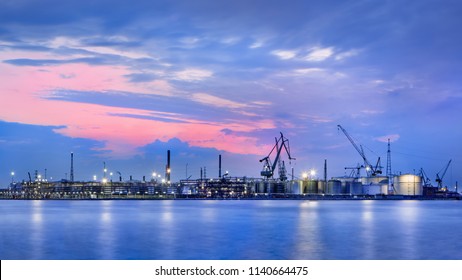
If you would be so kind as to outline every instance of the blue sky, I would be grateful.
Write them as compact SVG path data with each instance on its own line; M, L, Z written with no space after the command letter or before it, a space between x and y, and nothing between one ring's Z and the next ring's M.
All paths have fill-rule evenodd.
M77 179L86 180L101 172L103 161L111 168L138 178L164 168L166 150L171 149L174 162L173 178L177 180L186 177L186 164L193 178L199 177L200 167L207 167L209 176L218 176L217 155L223 154L224 166L232 175L257 177L262 166L257 160L267 155L280 131L290 140L296 176L313 167L322 173L324 159L328 160L329 176L343 176L345 166L354 166L362 160L347 139L336 127L339 123L362 145L373 163L379 155L386 167L386 139L392 139L392 168L394 172L411 173L423 167L432 180L451 158L452 164L446 176L448 185L460 180L462 92L460 79L462 6L458 1L299 1L94 1L90 5L79 1L7 1L0 3L0 103L0 181L3 186L11 180L10 172L14 171L20 179L27 178L27 172L46 169L55 178L63 178L69 171L69 154L72 150L79 161Z

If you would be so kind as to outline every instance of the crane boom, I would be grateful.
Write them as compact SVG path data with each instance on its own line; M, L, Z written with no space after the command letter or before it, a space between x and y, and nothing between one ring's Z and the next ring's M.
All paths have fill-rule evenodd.
M369 162L362 148L358 147L358 146L348 133L341 125L337 125L338 129L340 129L345 135L351 143L356 150L360 155L364 161L366 169L367 172L373 176L378 175L376 174L381 174L382 172L380 169L380 156L375 167Z
M438 183L438 187L441 188L443 187L443 179L452 161L452 159L450 160L449 161L445 167L443 172L441 176L439 174L441 171L437 173L436 177L436 182Z
M279 164L284 170L284 164L280 164L280 161L281 153L283 149L285 150L289 158L289 160L295 160L295 158L291 157L289 144L289 140L283 136L282 132L279 134L281 135L279 139L275 137L275 144L268 155L269 156L267 156L260 160L260 162L265 162L264 165L263 169L261 172L261 176L268 178L272 178L277 165ZM276 150L276 155L275 160L271 163L270 157L274 150L275 152ZM281 174L281 180L284 180L285 175Z

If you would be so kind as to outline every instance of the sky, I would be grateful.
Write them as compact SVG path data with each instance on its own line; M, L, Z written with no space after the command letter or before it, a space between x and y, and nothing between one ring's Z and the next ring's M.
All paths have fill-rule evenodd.
M387 139L391 141L392 173L418 173L421 167L434 183L437 174L452 159L444 180L450 186L462 181L462 109L461 51L462 5L459 1L344 1L337 0L307 1L219 1L97 0L93 1L17 0L1 0L0 5L0 186L5 187L13 180L27 179L35 170L53 180L68 178L70 170L70 152L74 153L75 180L89 180L102 177L104 163L110 172L119 171L126 180L131 174L136 179L165 171L167 149L172 152L172 180L200 178L200 168L206 168L208 177L218 177L218 154L223 156L223 170L234 176L259 177L263 166L258 160L268 155L281 131L289 141L293 161L283 154L286 166L296 177L313 168L321 178L325 159L328 165L328 177L350 174L345 168L362 163L362 158L337 125L344 127L373 164L380 156L384 172L387 165Z

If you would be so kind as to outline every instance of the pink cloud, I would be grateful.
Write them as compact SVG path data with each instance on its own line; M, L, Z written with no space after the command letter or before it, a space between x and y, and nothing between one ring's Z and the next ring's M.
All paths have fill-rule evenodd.
M398 134L390 134L392 135L388 135L377 137L374 139L380 142L382 142L387 143L389 138L390 142L396 142L400 137L400 135Z
M40 67L20 67L0 63L0 103L2 107L0 114L0 120L38 125L64 126L53 130L57 133L70 137L92 139L104 143L102 150L108 151L112 156L123 157L131 156L137 153L137 149L156 140L166 141L175 137L194 146L212 148L240 154L265 154L270 147L258 144L257 138L232 135L225 135L221 130L228 128L238 132L250 132L257 129L274 128L273 121L247 122L232 121L224 122L204 122L187 118L177 114L136 109L45 99L54 89L64 90L95 91L103 92L112 90L141 93L151 93L148 86L155 86L166 91L172 90L167 82L147 86L128 83L125 77L129 72L126 68L110 66L92 66L80 64ZM124 116L155 116L160 113L182 122L175 123Z

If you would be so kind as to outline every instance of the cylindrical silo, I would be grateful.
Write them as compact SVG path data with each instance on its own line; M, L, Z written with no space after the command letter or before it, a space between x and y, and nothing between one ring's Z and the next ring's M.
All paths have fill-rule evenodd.
M394 187L396 191L397 194L404 195L422 195L423 193L423 189L422 184L421 177L413 174L402 174L404 175L395 176L394 179Z
M363 186L361 182L353 181L350 186L350 193L354 195L364 194L363 193Z
M342 190L342 182L338 180L329 180L328 183L327 189L327 193L332 194L340 194Z
M363 193L369 195L374 195L381 194L382 192L381 186L380 184L376 184L372 183L368 185L363 185Z
M299 181L301 180L297 181L291 181L287 182L287 185L288 193L295 194L302 194L303 192L303 181Z
M312 194L316 194L318 191L318 180L305 180L303 181L304 189L304 193Z
M326 193L326 182L324 181L318 181L318 193Z

